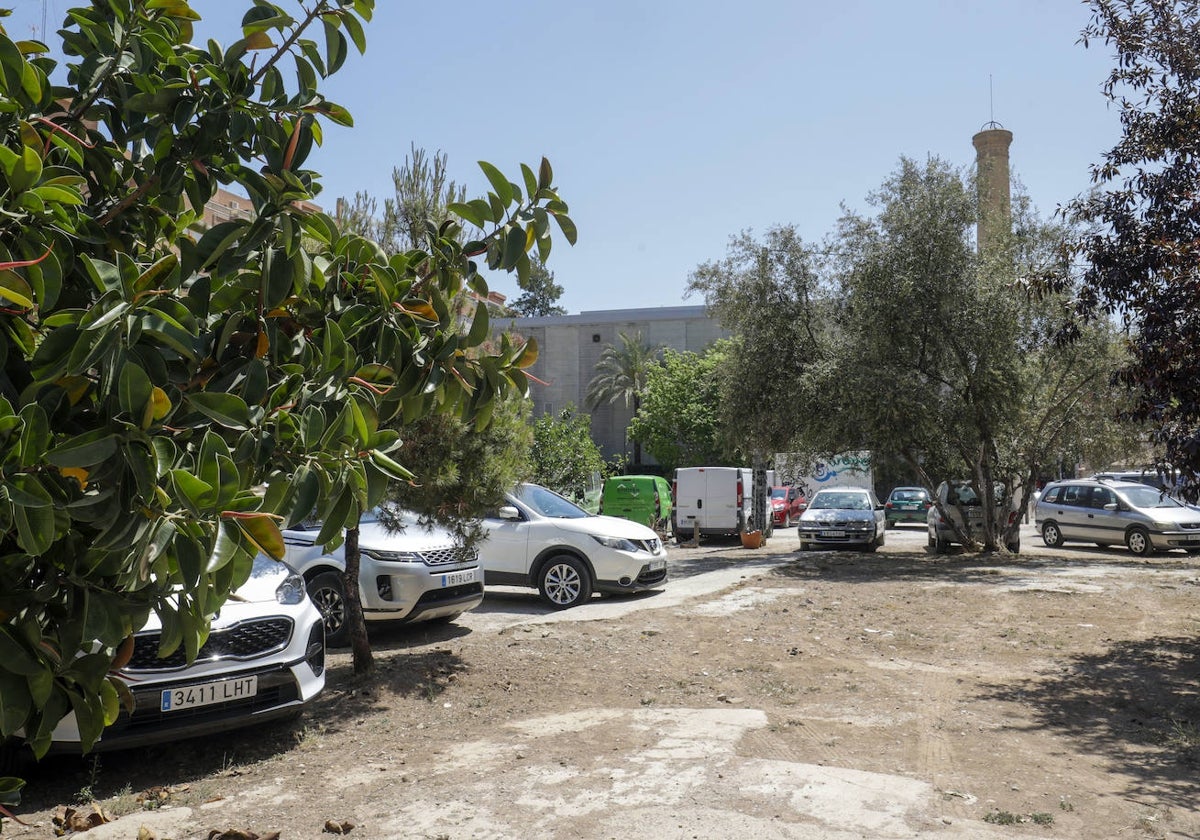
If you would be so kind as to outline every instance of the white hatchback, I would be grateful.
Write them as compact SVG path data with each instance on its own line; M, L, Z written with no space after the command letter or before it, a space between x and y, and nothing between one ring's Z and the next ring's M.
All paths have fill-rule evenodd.
M594 591L613 594L637 592L661 586L667 579L667 553L658 534L646 526L616 517L592 515L558 494L539 485L525 483L505 495L507 503L481 521L486 536L478 550L487 585L510 585L536 588L552 607L562 609L588 601Z

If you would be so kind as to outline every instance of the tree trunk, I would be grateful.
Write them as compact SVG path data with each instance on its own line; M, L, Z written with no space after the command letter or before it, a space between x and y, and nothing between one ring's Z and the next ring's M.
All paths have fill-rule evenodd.
M354 675L364 675L373 671L374 663L366 629L359 588L360 555L359 546L359 527L347 528L344 550L346 566L344 581L344 586L346 597L346 618L348 625L353 657Z

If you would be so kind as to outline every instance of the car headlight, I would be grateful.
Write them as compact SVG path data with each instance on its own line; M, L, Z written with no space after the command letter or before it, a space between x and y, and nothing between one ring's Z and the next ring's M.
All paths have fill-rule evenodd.
M1174 522L1164 521L1152 521L1152 526L1157 529L1162 530L1178 530L1179 528L1178 524Z
M287 576L276 589L275 596L278 603L292 605L300 603L305 598L305 583L303 577L295 572Z
M631 552L635 552L639 551L639 547L629 540L625 538L591 535L593 539L605 547L610 549Z
M390 551L375 549L360 549L361 554L365 555L379 561L389 562L412 563L423 563L423 558L419 553L413 552L408 552Z

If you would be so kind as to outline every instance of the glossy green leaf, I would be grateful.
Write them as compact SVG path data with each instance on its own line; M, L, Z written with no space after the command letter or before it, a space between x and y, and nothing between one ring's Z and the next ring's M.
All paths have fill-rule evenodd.
M32 710L32 698L25 678L0 666L0 735L6 738L15 734L24 726Z
M479 161L478 164L488 179L496 195L506 207L512 202L513 196L512 186L504 175L493 165L485 161Z
M100 428L70 438L51 449L45 457L48 462L59 467L93 467L103 462L117 451L118 436L104 428Z
M187 401L190 406L226 428L241 430L249 428L250 420L248 406L243 399L233 394L217 392L198 392L187 394Z

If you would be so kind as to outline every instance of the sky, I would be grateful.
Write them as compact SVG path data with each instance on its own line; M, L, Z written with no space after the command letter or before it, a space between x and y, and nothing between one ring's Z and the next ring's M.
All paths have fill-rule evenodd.
M933 155L965 170L975 162L971 137L993 120L1012 132L1011 170L1043 217L1091 186L1089 169L1119 137L1119 119L1100 92L1114 59L1104 43L1078 44L1091 7L1076 0L623 0L423 3L378 0L365 55L354 53L321 90L353 113L354 128L326 125L324 144L305 164L323 175L319 203L331 211L338 197L365 191L381 200L392 195L391 174L415 147L446 155L450 176L476 198L489 189L477 161L487 161L521 184L519 165L548 160L580 235L574 248L558 237L548 262L567 312L702 304L698 295L685 296L689 275L700 265L724 258L731 236L789 224L814 245L831 233L845 208L870 213L869 197L907 156L922 161ZM66 0L0 0L16 12L5 25L12 37L37 37L44 12L51 34L74 3ZM191 0L206 33L227 44L238 38L241 14L250 3L237 0ZM516 297L515 277L489 275L491 289Z

